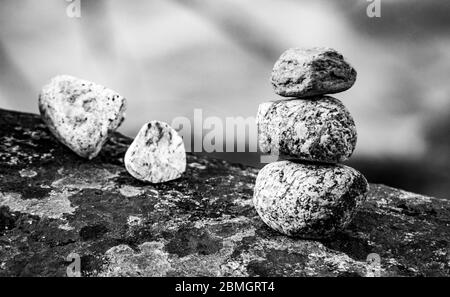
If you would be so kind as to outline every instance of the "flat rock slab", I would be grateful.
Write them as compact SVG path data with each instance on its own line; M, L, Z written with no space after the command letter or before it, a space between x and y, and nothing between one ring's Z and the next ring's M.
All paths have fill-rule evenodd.
M98 276L136 275L163 276L362 276L370 275L439 276L450 275L450 201L427 197L379 185L372 184L368 199L346 231L327 241L314 241L289 238L269 229L259 218L252 204L253 185L258 170L229 164L223 161L188 155L187 171L181 178L164 184L150 185L137 181L125 171L123 157L131 140L115 133L95 160L88 161L79 157L55 140L37 115L0 110L0 276L64 276L71 262L67 260L70 254L80 256L81 275ZM367 256L372 253L378 254L380 263L367 261Z

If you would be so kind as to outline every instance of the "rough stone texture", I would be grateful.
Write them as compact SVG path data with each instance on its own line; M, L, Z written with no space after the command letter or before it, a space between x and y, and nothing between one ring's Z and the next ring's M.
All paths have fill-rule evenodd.
M283 157L312 161L335 163L344 161L351 156L355 148L357 140L357 133L354 121L350 113L339 100L329 96L320 96L313 99L281 100L262 103L259 107L256 119L258 128L259 145L261 152L279 155Z
M357 73L353 67L346 61L342 55L333 49L329 48L309 48L305 49L299 48L293 48L286 51L282 54L275 64L272 73L271 82L276 93L282 96L289 97L296 97L301 98L316 95L332 94L344 91L350 88L354 83L356 79Z
M379 185L371 185L368 197L346 230L327 240L316 241L295 239L281 235L268 227L261 221L252 204L253 189L257 170L189 154L186 174L177 180L162 184L145 184L133 178L126 172L122 159L131 140L115 133L105 145L98 157L90 161L79 157L55 140L38 116L0 110L0 256L0 276L64 276L69 262L65 262L70 253L80 254L82 275L98 275L235 276L241 275L260 276L348 276L367 275L374 268L365 261L369 253L379 253L381 260L380 275L432 276L449 276L450 201L427 197Z
M80 156L86 158L91 159L97 156L110 134L118 128L124 119L124 114L126 107L126 100L116 92L112 90L91 82L66 75L61 75L53 78L48 85L44 86L39 96L39 109L43 120L56 138Z
M359 206L365 201L365 197L368 191L368 183L364 176L354 169L343 165L324 165L286 161L280 161L266 165L258 174L255 185L253 202L258 213L262 219L267 225L284 234L304 238L323 238L328 237L345 228L350 222Z
M124 160L126 168L131 175L142 181L147 181L153 183L159 183L169 181L180 177L186 169L186 154L183 141L176 131L166 123L157 121L153 121L144 125L140 130L127 151Z

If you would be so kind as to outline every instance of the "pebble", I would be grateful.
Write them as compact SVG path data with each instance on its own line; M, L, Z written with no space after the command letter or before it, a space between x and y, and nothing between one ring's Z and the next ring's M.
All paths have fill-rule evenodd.
M53 78L50 83L44 86L39 96L39 108L42 119L55 137L61 142L77 154L82 157L89 159L96 157L111 133L117 129L124 120L126 105L126 99L113 90L94 83L67 75L61 75Z
M176 131L166 123L158 121L151 121L143 126L126 152L124 161L127 171L134 177L139 180L154 183L160 183L179 178L186 169L186 155L183 141Z
M356 70L346 61L342 55L333 49L316 47L307 49L297 48L289 49L283 53L275 64L272 73L271 82L276 93L282 96L303 98L315 95L333 94L347 90L354 84L357 74Z
M23 169L19 171L20 176L22 177L26 177L31 178L36 176L37 174L38 173L32 170L24 169Z
M365 200L369 185L363 175L354 169L344 165L318 164L311 164L287 161L280 161L266 165L257 176L253 200L254 205L261 219L270 227L286 235L304 238L317 239L328 237L346 227L353 217L357 209Z
M257 121L260 150L264 153L268 153L291 159L298 159L310 161L333 163L342 162L351 156L355 148L357 140L357 133L354 121L350 113L339 100L329 96L320 96L309 99L283 100L262 103L258 108Z

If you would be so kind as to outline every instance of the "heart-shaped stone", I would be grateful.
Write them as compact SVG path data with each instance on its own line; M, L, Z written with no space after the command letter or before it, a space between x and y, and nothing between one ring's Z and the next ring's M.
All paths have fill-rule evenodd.
M126 152L124 160L126 169L131 175L137 179L153 183L159 183L169 181L180 177L186 168L186 155L183 141L176 131L166 123L158 121L151 121L143 126Z
M91 159L98 155L103 145L107 140L110 134L117 129L124 120L126 105L126 99L114 91L103 86L67 75L61 75L53 78L48 85L44 86L39 96L39 109L43 120L49 129L57 139L81 157Z

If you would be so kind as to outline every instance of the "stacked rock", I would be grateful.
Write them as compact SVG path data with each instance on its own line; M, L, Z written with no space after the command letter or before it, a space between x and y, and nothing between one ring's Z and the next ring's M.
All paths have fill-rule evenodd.
M256 180L253 201L258 214L267 225L283 234L305 238L323 238L343 229L349 224L358 207L365 199L368 189L368 183L364 176L355 169L337 163L347 160L352 154L356 146L357 132L353 118L344 105L337 99L326 95L345 91L353 85L356 79L356 71L337 51L327 48L313 48L311 49L290 49L283 53L273 68L271 81L276 93L287 98L283 100L262 103L258 108L257 121L260 150L264 153L276 155L284 160L271 163L262 168Z

